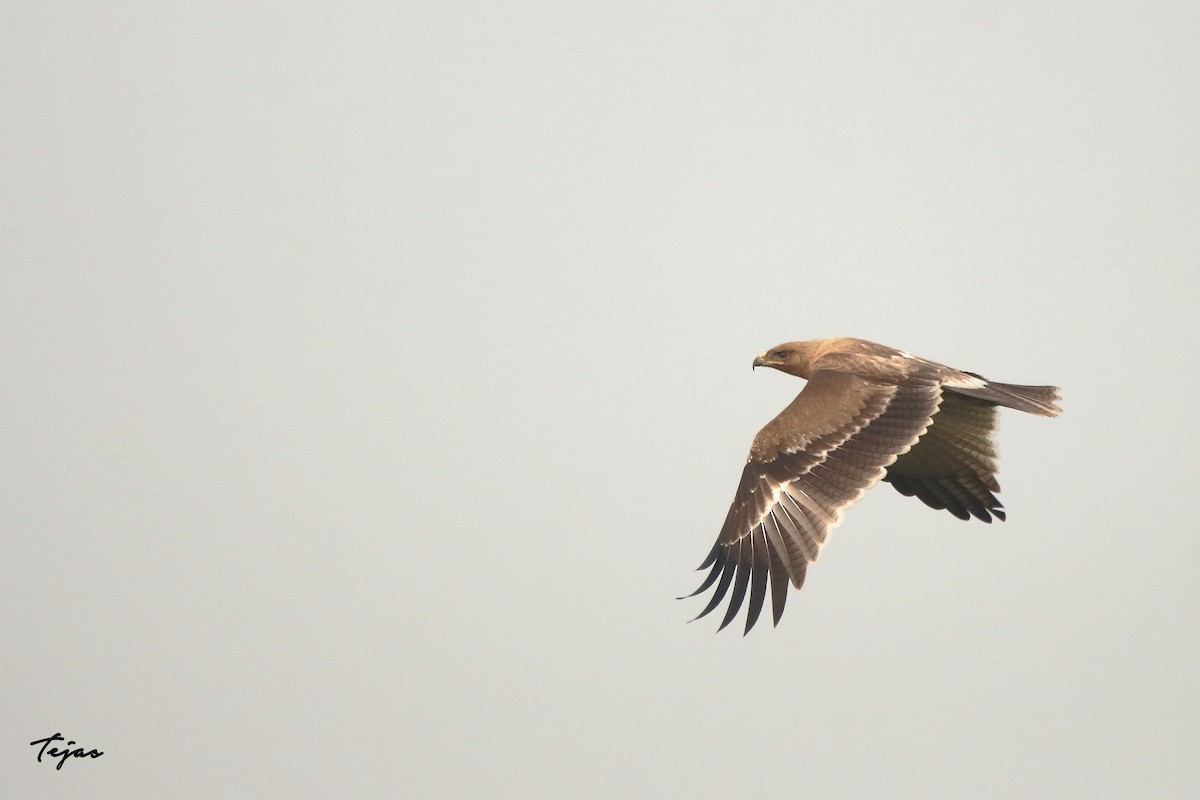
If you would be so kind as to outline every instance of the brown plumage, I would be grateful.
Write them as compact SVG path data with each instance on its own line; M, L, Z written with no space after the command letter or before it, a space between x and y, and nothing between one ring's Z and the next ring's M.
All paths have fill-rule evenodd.
M831 529L840 523L843 511L880 480L889 482L900 492L963 519L1005 519L995 475L997 405L1048 417L1059 414L1057 387L999 384L892 348L859 339L837 338L780 344L755 359L752 366L768 366L809 381L793 402L755 436L733 503L713 549L699 569L712 568L693 596L716 584L716 592L697 619L713 611L733 586L728 608L719 630L733 621L750 590L745 633L756 623L770 587L774 622L777 626L786 603L789 580L797 590L803 585L808 563L814 562Z

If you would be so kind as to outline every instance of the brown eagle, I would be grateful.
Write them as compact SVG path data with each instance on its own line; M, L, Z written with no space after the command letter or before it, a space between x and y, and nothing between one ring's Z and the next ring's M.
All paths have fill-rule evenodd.
M779 624L787 598L788 582L800 590L809 563L815 562L830 530L840 523L843 511L881 479L935 509L943 509L962 519L1006 519L997 496L995 433L998 405L1048 417L1060 414L1058 387L1004 384L938 364L897 349L852 337L783 343L754 359L752 367L766 366L808 380L798 397L756 435L732 504L714 547L699 569L712 569L692 597L716 583L715 594L696 620L710 613L733 587L721 630L734 619L750 590L745 634L757 623L770 584L774 624Z

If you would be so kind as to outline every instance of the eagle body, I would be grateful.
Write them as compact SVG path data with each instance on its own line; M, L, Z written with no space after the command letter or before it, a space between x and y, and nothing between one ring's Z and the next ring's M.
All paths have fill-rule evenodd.
M698 618L710 613L733 588L722 629L732 621L750 592L745 633L755 625L770 587L774 624L779 624L790 584L798 590L832 528L839 524L844 510L882 479L899 491L963 519L1005 519L997 494L995 434L999 405L1043 416L1057 416L1058 387L1001 384L886 346L855 338L835 338L780 344L754 359L753 366L771 367L809 381L797 397L755 436L732 505L713 549L700 568L711 570L693 596L716 584L714 595Z

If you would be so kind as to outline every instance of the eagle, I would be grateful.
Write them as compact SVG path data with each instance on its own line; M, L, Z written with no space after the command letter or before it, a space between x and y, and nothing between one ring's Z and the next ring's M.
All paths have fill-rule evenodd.
M782 343L755 358L751 367L770 367L808 381L797 397L755 436L730 509L714 546L698 570L711 570L690 598L716 585L715 593L696 620L712 612L733 587L720 631L736 617L750 592L744 636L757 622L770 586L774 624L778 626L787 600L789 581L798 591L831 530L841 522L843 512L881 479L902 493L964 520L1006 519L998 498L995 437L999 405L1050 418L1060 413L1058 387L998 383L875 342L845 337Z

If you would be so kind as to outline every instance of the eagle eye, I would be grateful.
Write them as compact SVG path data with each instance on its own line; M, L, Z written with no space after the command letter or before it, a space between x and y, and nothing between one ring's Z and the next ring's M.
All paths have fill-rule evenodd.
M788 358L791 354L791 350L777 350L771 356L777 359L784 359Z

